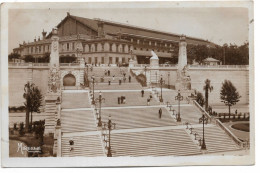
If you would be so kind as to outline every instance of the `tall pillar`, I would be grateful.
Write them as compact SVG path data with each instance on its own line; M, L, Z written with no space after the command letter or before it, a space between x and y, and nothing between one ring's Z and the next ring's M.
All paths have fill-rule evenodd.
M61 81L60 77L59 58L59 38L57 34L57 29L53 29L52 31L52 35L51 40L52 40L51 47L50 61L48 81L48 88L47 93L45 97L46 106L45 109L46 116L45 121L45 132L44 130L45 135L48 134L54 134L55 130L56 123L55 121L57 113L57 108L56 103L59 102L61 95Z
M178 62L178 70L183 70L183 69L187 64L187 52L186 48L187 44L186 42L186 38L183 34L180 38L179 47Z
M180 38L179 47L178 65L177 76L177 80L175 84L175 89L178 90L184 91L185 90L191 90L191 81L190 77L188 73L187 58L187 52L186 45L187 47L186 38L183 34Z

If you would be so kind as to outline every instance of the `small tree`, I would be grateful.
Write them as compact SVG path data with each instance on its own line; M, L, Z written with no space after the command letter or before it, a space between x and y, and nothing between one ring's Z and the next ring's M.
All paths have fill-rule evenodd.
M33 83L27 82L27 84L25 84L24 90L24 94L23 96L25 99L26 100L24 104L26 108L26 114L25 127L28 132L29 124L29 116L31 112L31 125L32 123L32 113L34 112L38 112L41 105L42 100L42 96L40 91Z
M236 88L231 82L232 81L226 80L225 80L223 84L222 82L222 86L220 94L220 98L225 105L229 107L229 120L230 118L230 110L231 106L235 105L235 104L240 101L239 99L241 96L240 97L239 93Z
M210 83L211 81L208 79L205 80L205 85L203 89L204 89L205 93L205 110L208 111L208 103L209 91L210 93L213 89L213 85L212 87Z
M17 59L21 57L20 54L14 53L12 53L8 55L8 59L10 63L13 59Z
M202 94L203 93L197 92L197 95L196 100L198 104L202 107L204 106L205 102L204 98Z

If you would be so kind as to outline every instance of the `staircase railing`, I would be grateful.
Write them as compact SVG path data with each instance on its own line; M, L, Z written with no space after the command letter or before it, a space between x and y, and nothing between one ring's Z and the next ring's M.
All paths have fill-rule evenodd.
M203 113L205 114L208 119L208 121L209 119L211 123L212 118L211 117L208 113L207 111L206 113L206 110L200 106L196 100L193 100L194 105Z
M239 139L225 126L224 127L223 123L219 120L217 118L216 123L220 128L224 130L226 134L228 134L229 137L233 139L233 140L238 146L242 148L246 148L249 147L249 143L247 142L243 142Z

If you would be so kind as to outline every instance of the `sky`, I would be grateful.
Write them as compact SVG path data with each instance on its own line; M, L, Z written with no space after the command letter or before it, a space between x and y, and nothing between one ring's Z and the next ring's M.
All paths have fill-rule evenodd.
M240 8L236 7L228 8L210 8L206 7L202 8L142 8L128 8L126 5L125 8L115 8L111 6L108 8L93 8L89 6L85 8L68 8L58 9L49 7L38 9L9 9L8 24L9 28L8 33L9 40L8 45L8 52L11 53L13 48L18 47L18 45L24 41L28 42L32 42L35 37L42 36L41 32L44 30L50 32L53 27L57 26L60 21L65 18L68 11L72 15L89 18L98 18L131 25L179 34L184 34L188 36L199 38L213 42L222 46L225 43L230 43L240 45L248 40L248 12L247 8Z

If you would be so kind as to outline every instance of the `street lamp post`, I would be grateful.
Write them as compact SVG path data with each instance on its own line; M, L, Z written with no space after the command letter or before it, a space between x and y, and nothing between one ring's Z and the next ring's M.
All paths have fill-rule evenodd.
M162 76L161 75L160 83L161 91L161 95L160 102L163 102L162 91L162 86L164 83Z
M147 69L147 65L146 64L144 68L145 74L145 81L147 84L147 78L146 73Z
M170 84L169 81L170 83L169 77L170 79L170 72L168 72L168 89L170 89Z
M107 153L107 157L112 157L111 146L111 131L115 129L115 125L117 124L113 123L112 123L111 119L111 115L109 115L108 121L107 123L103 123L104 129L108 130L108 140L104 140L108 146L107 147L108 152Z
M180 101L184 100L183 99L183 96L181 96L180 91L181 90L178 90L178 94L175 98L175 100L178 100L178 109L177 122L181 122L180 111Z
M94 94L95 90L94 89L95 80L95 76L94 75L90 78L92 78L92 85L93 91L92 104L94 105L95 104L95 100L94 96L95 92Z
M156 73L156 88L157 86L157 82L158 84L157 77L157 70Z
M99 96L95 101L95 102L99 102L99 113L97 119L98 117L98 127L101 127L102 126L101 115L101 105L103 100L104 102L105 98L102 98L102 94L100 90L99 95Z
M207 125L208 121L208 118L205 117L205 115L204 113L200 119L199 117L199 123L201 123L202 121L203 125L203 137L202 141L201 150L206 150L206 146L204 132L204 124L206 123Z

